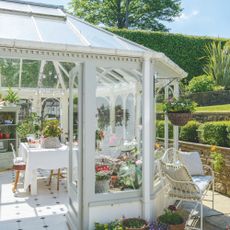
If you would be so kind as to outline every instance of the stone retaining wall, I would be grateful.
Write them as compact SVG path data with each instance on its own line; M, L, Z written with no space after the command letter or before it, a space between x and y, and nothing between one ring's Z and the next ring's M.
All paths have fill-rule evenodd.
M225 104L229 104L230 98L230 90L221 90L219 91L215 91L203 92L191 94L190 93L187 97L196 102L201 106L218 105Z
M225 195L226 195L230 196L230 148L219 147L215 150L223 154L225 163L221 173L215 172L215 190ZM186 151L197 151L201 154L201 158L203 163L211 166L212 165L212 161L210 157L210 150L211 146L210 145L206 145L188 142L184 142L180 141L179 144L181 150Z
M192 115L192 119L198 121L202 123L210 121L223 121L230 120L230 112L197 112L193 114ZM164 120L164 113L157 113L157 120Z

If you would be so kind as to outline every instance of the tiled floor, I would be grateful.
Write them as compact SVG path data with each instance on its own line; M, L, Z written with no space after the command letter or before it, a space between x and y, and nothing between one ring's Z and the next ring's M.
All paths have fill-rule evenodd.
M48 186L47 179L50 171L41 170L39 171L38 190L38 196L31 196L30 194L23 191L23 185L19 183L18 190L14 195L12 192L12 183L14 175L13 171L0 172L0 230L45 230L43 229L52 230L67 230L66 220L65 215L67 212L67 190L66 179L60 180L60 188L58 193L56 186L57 178L53 178L51 186Z

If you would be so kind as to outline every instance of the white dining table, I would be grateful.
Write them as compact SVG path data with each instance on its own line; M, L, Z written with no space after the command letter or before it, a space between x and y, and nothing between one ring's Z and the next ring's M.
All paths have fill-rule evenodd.
M69 157L69 149L67 145L62 144L60 148L42 148L40 147L32 148L26 143L20 143L19 150L19 156L21 156L26 163L26 167L24 181L24 190L27 191L29 184L31 187L31 195L37 195L37 170L40 169L56 169L61 168L68 167Z

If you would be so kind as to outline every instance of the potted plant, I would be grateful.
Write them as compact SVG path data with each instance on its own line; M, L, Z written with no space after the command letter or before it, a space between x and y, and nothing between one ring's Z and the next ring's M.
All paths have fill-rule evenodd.
M215 172L219 172L219 173L223 170L224 164L224 158L222 153L221 155L221 153L217 151L216 146L212 146L211 149L211 155L210 155L212 159L212 165Z
M95 189L95 193L103 193L108 192L109 188L109 186L111 175L111 170L109 165L105 165L101 164L95 166L96 178Z
M40 117L35 113L30 113L23 121L18 124L16 129L18 134L21 139L26 140L27 136L33 134L36 136L39 136L40 134Z
M41 142L41 146L44 148L56 148L60 147L60 142L59 138L62 132L61 128L59 126L59 122L57 119L53 119L51 120L45 120L43 123L42 133L43 137Z
M191 118L192 116L192 112L194 112L197 104L189 99L185 99L181 97L182 98L175 99L177 98L172 98L163 103L163 111L168 114L167 115L169 119L173 125L182 126L186 124Z
M158 217L158 222L163 224L167 224L169 228L169 230L184 230L185 226L185 221L182 215L177 211L175 206L173 205L171 205L167 208L169 209L165 209L163 214L162 215Z
M142 163L141 160L138 160L134 162L132 161L122 162L124 163L120 166L118 174L119 182L119 183L122 187L122 189L126 189L128 188L135 189L139 189L142 183L142 172L141 167Z
M143 219L139 218L126 218L128 219L123 219L122 223L123 227L124 230L145 230L149 229L148 223Z
M12 88L9 88L7 92L7 94L4 99L8 104L9 105L15 106L15 105L19 100L19 98L16 92L13 91Z

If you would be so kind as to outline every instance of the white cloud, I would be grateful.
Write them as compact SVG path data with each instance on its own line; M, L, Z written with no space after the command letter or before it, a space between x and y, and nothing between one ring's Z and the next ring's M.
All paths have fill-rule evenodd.
M183 13L178 17L175 18L175 21L178 22L183 22L188 20L194 17L199 14L199 11L198 10L194 10L189 14Z

